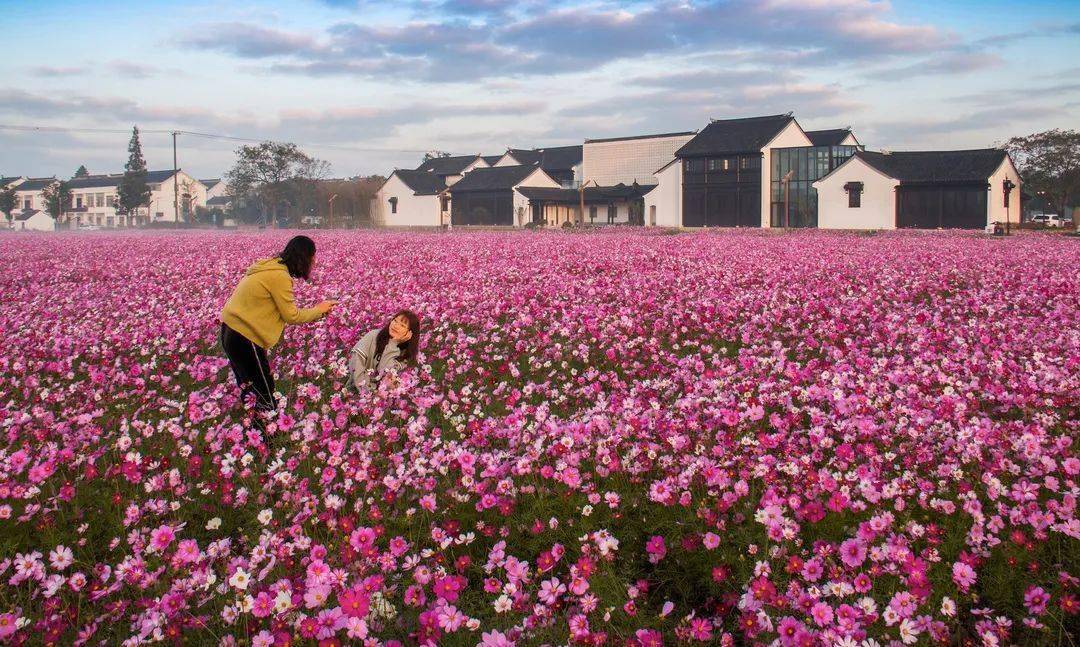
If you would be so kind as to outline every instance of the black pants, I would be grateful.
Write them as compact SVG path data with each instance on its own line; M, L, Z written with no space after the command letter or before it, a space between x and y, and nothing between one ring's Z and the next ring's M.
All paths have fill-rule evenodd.
M274 381L265 350L222 323L220 334L221 346L229 362L237 383L246 399L250 396L254 398L255 407L261 411L274 411L278 407L274 391Z

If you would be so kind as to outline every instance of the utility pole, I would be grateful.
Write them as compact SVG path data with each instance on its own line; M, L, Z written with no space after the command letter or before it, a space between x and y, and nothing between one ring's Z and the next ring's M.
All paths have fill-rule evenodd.
M174 221L179 224L179 202L177 156L177 135L180 134L176 131L172 131L173 149L173 154L174 200Z
M329 199L329 228L332 229L333 225L334 201L338 198L338 194L334 193Z

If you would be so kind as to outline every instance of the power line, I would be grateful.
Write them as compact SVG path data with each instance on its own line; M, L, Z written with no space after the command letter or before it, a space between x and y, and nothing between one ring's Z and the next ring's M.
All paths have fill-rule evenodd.
M0 130L6 130L24 132L64 132L77 133L126 134L131 131L124 129L115 129L79 127L38 126L0 124ZM419 149L404 149L369 147L357 147L328 144L304 143L296 142L297 147L329 149L351 152L375 152L421 154L429 151ZM172 135L173 134L220 140L254 143L262 143L266 139L247 138L227 135L178 130L146 129L140 129L140 133Z

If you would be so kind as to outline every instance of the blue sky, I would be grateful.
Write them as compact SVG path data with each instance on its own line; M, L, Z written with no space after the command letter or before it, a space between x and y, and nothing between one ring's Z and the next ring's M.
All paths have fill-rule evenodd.
M330 163L336 176L387 172L394 167L415 167L424 150L493 154L508 148L579 143L585 138L700 129L711 119L793 111L805 129L853 126L861 142L874 149L984 148L1012 136L1052 128L1080 128L1080 2L801 0L735 0L651 2L463 0L305 0L269 2L160 2L105 0L94 2L0 1L6 48L0 60L0 124L74 128L178 130L295 141ZM97 173L120 171L126 158L126 133L26 132L0 129L0 175L70 175L80 163ZM180 165L200 177L218 176L230 165L238 142L181 136ZM146 133L143 144L152 168L172 166L169 135Z

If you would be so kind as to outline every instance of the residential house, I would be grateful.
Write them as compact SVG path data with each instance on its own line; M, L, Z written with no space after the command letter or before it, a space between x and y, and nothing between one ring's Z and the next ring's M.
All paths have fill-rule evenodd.
M542 218L538 204L532 202L525 194L526 187L544 187L556 189L562 188L559 183L538 165L508 165L474 169L446 190L450 196L451 220L453 225L508 226L523 226L531 222L540 222Z
M576 172L577 183L585 189L559 192L548 190L530 190L533 199L541 203L539 207L543 222L550 226L560 226L568 222L590 224L646 224L644 202L645 196L651 192L657 183L654 171L674 158L675 151L694 136L693 131L662 134L587 140L581 148L581 166ZM655 208L652 212L655 221ZM582 202L585 210L582 214Z
M206 208L212 211L216 211L222 214L228 211L232 203L232 197L229 193L227 183L221 179L204 179L199 181L206 187Z
M393 172L376 192L372 207L373 223L378 226L417 227L437 227L449 223L449 197L442 194L446 188L446 176L429 170L413 169L414 170L398 169Z
M17 202L16 211L28 211L41 210L45 209L45 201L42 191L48 187L58 183L57 179L53 177L45 178L27 178L15 186L16 190Z
M441 178L445 186L451 186L466 173L476 168L484 168L490 166L480 154L470 155L431 158L423 162L416 170L428 172Z
M935 228L980 229L996 223L1020 224L1021 218L1021 179L1008 153L1000 148L950 151L885 152L859 151L828 174L814 182L819 204L819 226L823 228L858 229Z
M140 226L160 222L177 222L177 214L180 221L191 221L196 207L207 205L207 186L182 170L177 170L175 181L173 170L147 172L147 181L151 190L148 207L141 207L133 214L123 215L117 213L118 188L124 174L93 175L69 180L72 198L69 212L80 226L116 227ZM179 188L179 199L174 203L174 188Z
M714 120L678 149L673 160L655 172L659 186L646 197L645 207L649 214L648 220L662 226L691 227L730 226L757 227L817 227L817 202L812 183L838 166L859 148L849 130L841 136L841 130L815 131L819 144L815 142L790 114L720 120Z
M23 211L14 214L13 224L13 229L20 231L52 231L56 228L54 218L45 211L41 209L31 209L33 210Z

